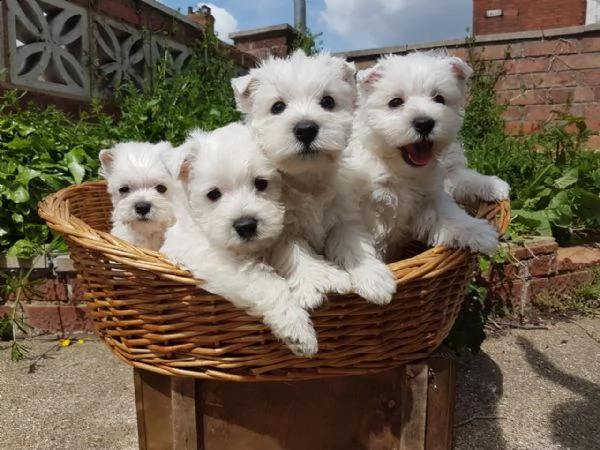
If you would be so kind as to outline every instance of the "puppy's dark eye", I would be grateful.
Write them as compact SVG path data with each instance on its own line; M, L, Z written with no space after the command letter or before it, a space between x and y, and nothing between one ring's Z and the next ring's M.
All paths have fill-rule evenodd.
M433 97L434 102L441 104L445 104L445 98L441 95L438 94Z
M271 108L271 113L277 115L282 113L286 108L286 104L280 101L279 101L275 103L274 103Z
M323 109L330 110L334 109L335 105L335 100L330 96L325 96L321 99L320 104Z
M399 98L395 98L391 100L390 100L388 104L389 107L392 108L396 108L402 106L404 103L403 99Z
M155 189L158 193L163 194L167 191L167 187L161 184L160 184L156 186Z
M254 181L255 188L259 191L264 191L268 186L268 182L266 179L260 178L256 178Z
M214 202L218 200L222 195L220 190L217 188L215 188L208 192L206 195L208 199Z
M130 192L130 188L127 186L123 186L119 188L119 193L124 195Z

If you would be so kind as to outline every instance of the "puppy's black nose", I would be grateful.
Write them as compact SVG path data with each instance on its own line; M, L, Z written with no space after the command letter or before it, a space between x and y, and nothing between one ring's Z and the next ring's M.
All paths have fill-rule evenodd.
M145 215L149 212L151 208L151 204L150 202L140 201L141 202L136 202L134 205L135 212L140 215L144 216Z
M418 116L412 121L413 125L417 132L423 136L427 136L433 129L435 125L435 121L431 117L425 116Z
M296 137L302 143L307 146L315 139L319 131L319 127L316 122L309 120L303 120L296 124L293 130Z
M239 236L243 239L249 239L256 235L257 229L257 219L250 217L244 217L238 219L234 221L233 226Z

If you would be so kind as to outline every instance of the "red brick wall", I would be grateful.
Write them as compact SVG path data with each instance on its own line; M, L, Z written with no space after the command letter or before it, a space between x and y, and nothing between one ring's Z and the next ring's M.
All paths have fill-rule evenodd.
M588 126L595 132L588 144L591 148L600 149L600 56L600 29L596 27L574 27L568 30L519 33L512 33L479 38L476 46L483 59L501 61L508 52L511 56L506 65L508 75L497 84L498 100L509 104L505 115L507 131L517 134L528 133L539 129L542 123L553 118L553 111L558 110L585 117ZM445 47L452 53L464 59L467 55L466 44L458 40L415 46L405 46L384 51L350 52L346 56L361 68L371 66L382 53L404 53L411 50Z
M473 29L476 36L480 35L548 29L584 25L586 12L586 0L473 0ZM485 17L487 10L502 10L502 16L496 17Z

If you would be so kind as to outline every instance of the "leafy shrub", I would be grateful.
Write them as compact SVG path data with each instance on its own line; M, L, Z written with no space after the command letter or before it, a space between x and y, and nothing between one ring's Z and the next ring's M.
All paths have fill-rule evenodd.
M19 94L15 91L5 93L0 99L0 149L2 156L0 163L0 250L7 250L12 255L26 257L52 239L47 228L37 214L37 203L47 195L69 185L97 177L99 150L112 146L116 142L131 140L155 142L167 140L176 145L181 143L191 128L198 127L213 129L241 118L235 107L229 79L239 74L240 70L225 55L214 38L196 45L186 66L178 73L173 72L167 57L156 69L153 85L142 91L129 82L117 87L112 99L120 106L119 119L106 114L99 100L92 101L92 112L76 119L52 106L44 107L31 103L24 107L19 106Z
M33 252L37 244L46 243L49 238L48 229L37 215L37 203L49 193L91 177L95 176L98 164L97 154L103 138L97 133L97 128L82 121L75 122L66 114L53 107L44 108L31 103L23 109L18 106L19 96L14 92L8 92L0 98L0 150L2 157L0 161L0 248L9 250L10 254L25 256Z
M469 62L474 70L471 89L471 97L465 111L465 122L461 135L471 166L482 173L499 176L511 184L512 220L509 236L531 234L554 236L560 244L566 245L573 242L579 230L600 227L600 155L586 149L585 145L591 134L583 118L558 111L544 124L539 132L526 136L512 136L505 133L502 115L507 105L497 103L495 88L497 83L506 73L505 62L511 57L508 52L503 62L484 61L475 50L474 45L469 45Z

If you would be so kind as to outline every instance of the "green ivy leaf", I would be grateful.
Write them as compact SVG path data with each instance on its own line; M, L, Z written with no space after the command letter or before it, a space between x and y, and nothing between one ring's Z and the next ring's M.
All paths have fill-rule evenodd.
M19 186L15 188L17 189L7 190L3 193L7 198L15 203L24 203L28 201L30 197L27 189L23 186Z
M573 185L578 182L579 176L579 171L577 166L566 171L564 175L556 180L554 183L555 187L559 189L564 189L569 187Z

